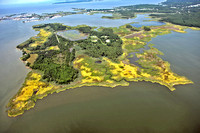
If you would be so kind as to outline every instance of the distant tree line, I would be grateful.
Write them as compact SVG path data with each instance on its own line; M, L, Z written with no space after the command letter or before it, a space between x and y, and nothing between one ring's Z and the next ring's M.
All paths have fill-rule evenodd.
M42 24L33 26L33 28L37 29L38 28L49 28L49 30L56 31L62 30L66 30L67 26L65 26L59 23L51 23L47 24Z
M200 12L196 13L184 13L178 14L180 13L172 14L161 14L163 15L157 14L151 14L150 16L161 18L160 22L161 21L168 22L175 24L186 26L196 27L200 27Z
M159 4L143 4L127 6L122 6L114 8L114 10L104 10L104 12L113 13L118 13L122 15L122 16L129 17L134 16L134 13L142 12L145 13L166 13L164 14L152 14L151 16L159 18L161 18L161 21L169 22L175 24L186 26L189 26L200 27L200 11L198 6L196 7L190 7L188 6L200 4L200 0L168 0ZM112 16L106 16L103 18L115 18ZM96 11L98 11L98 10L97 8ZM101 10L99 10L99 11L103 11Z

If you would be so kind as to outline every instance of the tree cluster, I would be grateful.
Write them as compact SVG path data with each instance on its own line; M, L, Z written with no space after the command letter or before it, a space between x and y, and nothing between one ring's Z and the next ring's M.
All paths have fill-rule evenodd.
M24 54L22 58L20 58L24 61L26 61L29 57L30 59L30 54Z
M109 58L113 60L114 60L123 53L122 50L122 41L118 35L114 34L112 29L108 28L104 28L101 32L93 31L90 32L90 36L96 36L97 38L97 42L92 42L91 39L81 40L77 41L79 46L84 50L86 51L84 52L90 56L95 57L97 57L96 58L104 56ZM105 41L109 40L110 42L108 43Z
M132 31L141 31L137 28L132 26L133 25L127 24L126 27L127 28L131 30Z
M161 18L161 21L169 22L175 24L186 26L196 27L200 27L200 12L194 12L196 13L190 12L192 13L183 13L169 14L165 14L161 15L157 14L158 15L154 14L153 16L153 14L150 16L157 17Z
M79 27L78 30L83 33L90 33L92 28L90 26L86 26L84 27Z
M17 48L21 49L29 47L29 44L36 42L31 38L26 41L17 46Z
M150 27L146 26L144 26L144 30L147 31L151 31Z
M39 52L38 55L39 55L37 59L32 67L32 69L36 69L40 70L44 72L43 79L47 80L48 81L54 81L57 83L62 84L66 84L71 82L76 79L78 75L78 71L71 66L70 67L69 62L72 62L74 59L75 55L75 51L74 49L72 53L68 52L65 51L65 55L63 54L66 58L66 62L64 62L61 64L55 63L53 59L56 58L57 58L58 54L62 54L61 51L50 50L52 51L44 52ZM69 57L66 55L69 54ZM70 60L67 61L67 59L68 59Z

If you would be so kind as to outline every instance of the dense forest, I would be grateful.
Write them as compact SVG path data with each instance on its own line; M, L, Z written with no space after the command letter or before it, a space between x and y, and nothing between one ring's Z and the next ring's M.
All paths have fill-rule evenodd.
M200 27L200 0L168 0L159 4L141 4L137 5L123 6L117 7L113 9L95 9L93 10L89 9L86 11L98 11L110 13L115 14L117 13L123 16L125 16L125 18L130 18L134 16L134 13L147 13L151 14L152 17L155 17L160 18L161 21L169 22L175 24L183 25L185 26L189 26ZM103 18L109 18L111 19L115 17L111 16L106 16ZM117 19L120 19L124 17L121 17Z
M166 0L168 1L161 3L165 5L166 5L172 9L176 9L176 13L175 11L174 14L163 14L161 15L151 14L151 16L161 18L161 21L170 22L174 24L184 25L185 26L189 26L200 27L200 6L196 4L200 4L200 0Z
M16 48L23 49L23 55L22 60L25 61L30 58L30 54L37 54L38 56L33 65L30 65L29 61L26 66L28 66L35 70L39 70L43 72L43 79L49 81L53 81L60 84L66 84L71 82L75 80L78 76L78 70L74 69L72 65L72 61L75 59L75 55L76 51L73 48L70 52L70 48L72 48L73 44L73 42L64 38L58 35L59 43L56 37L55 31L64 30L66 30L67 26L64 26L61 24L54 23L56 24L43 24L34 26L32 27L36 30L44 29L48 31L53 32L52 33L44 43L35 47L31 47L30 45L34 43L35 43L35 39L31 38L23 43L17 46L18 47ZM58 46L60 50L47 50L45 49L52 46ZM26 53L25 49L32 52ZM36 40L40 40L40 38L36 38Z
M63 26L62 24L58 23L50 23L46 24L34 25L33 28L37 30L37 29L44 28L47 30L53 31L66 30L67 26Z
M172 22L171 23L185 26L196 27L200 27L200 12L195 13L191 12L193 13L185 13L169 14L152 14L149 16L161 18L160 21L168 22Z
M44 72L43 79L46 79L48 81L55 81L60 84L66 83L70 83L72 81L77 78L78 74L78 71L73 68L73 66L69 65L68 62L74 61L72 60L68 60L68 58L65 59L67 60L63 60L62 59L63 63L60 63L56 62L55 64L55 60L58 56L59 55L64 55L61 53L56 52L58 51L53 51L53 50L46 53L39 53L39 56L32 67L33 69L37 69L42 71ZM74 55L71 53L69 58ZM66 53L66 57L69 56L67 52ZM73 59L72 57L71 59Z
M150 5L148 4L131 6L121 7L118 9L127 9L130 11L136 12L140 12L155 13L150 15L150 16L160 18L160 21L170 22L171 23L185 26L189 26L200 27L200 6L196 5L199 4L200 4L200 0L167 0L167 1L162 3L162 5ZM154 14L156 13L165 13L163 14Z
M191 5L200 4L200 0L168 0L164 2L162 2L162 4L169 5L175 5L176 7L177 3L179 5Z
M33 26L34 29L40 31L43 29L51 33L45 42L34 47L30 46L34 43L37 43L40 38L36 37L31 38L23 43L17 46L17 48L22 49L23 53L23 57L21 59L26 62L31 56L29 55L34 54L39 55L35 61L32 65L28 61L27 66L31 67L34 70L40 70L43 74L43 80L49 81L53 81L59 84L66 84L71 82L75 80L78 76L78 70L74 69L72 63L76 56L76 51L74 47L80 47L84 53L88 55L96 58L100 58L104 56L116 61L117 57L122 54L122 41L118 35L114 34L112 28L102 28L101 31L94 31L92 27L88 26L82 26L72 27L61 25L63 24L44 24ZM66 30L68 29L77 30L82 33L88 35L87 39L75 41L72 41L56 34L57 31ZM58 47L59 49L46 50L50 47ZM31 51L28 54L27 51Z
M56 38L54 33L44 44L44 47L41 47L40 46L40 51L33 52L38 54L38 57L31 68L34 69L40 70L44 72L43 79L47 80L48 81L54 81L60 84L64 84L72 82L73 80L77 78L78 74L78 70L74 69L71 62L75 59L75 49L74 49L70 52L69 48L71 48L73 44L71 41L67 40L66 39L59 36L60 43L59 44ZM57 44L60 50L55 50L43 51L42 52L43 48L51 46L55 46Z
M90 37L89 38L85 40L81 40L77 41L79 46L84 50L86 51L84 52L90 56L97 58L104 56L109 58L113 60L117 60L115 59L122 54L122 41L118 35L114 34L112 29L108 28L105 28L101 31L95 31L91 30L90 32L87 31L89 30L88 27L84 27L88 34L89 33L90 35Z

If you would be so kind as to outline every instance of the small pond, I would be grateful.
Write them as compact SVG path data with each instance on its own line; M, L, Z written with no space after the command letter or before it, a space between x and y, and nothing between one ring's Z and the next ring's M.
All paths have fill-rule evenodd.
M57 32L57 34L69 40L74 41L86 39L88 38L88 35L82 33L77 30L66 30L68 31L63 31Z

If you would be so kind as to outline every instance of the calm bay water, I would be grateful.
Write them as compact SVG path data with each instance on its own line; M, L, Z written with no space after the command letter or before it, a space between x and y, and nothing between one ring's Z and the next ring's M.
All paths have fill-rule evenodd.
M29 13L42 13L46 12L65 11L70 11L72 7L73 8L81 8L96 9L109 8L109 9L114 7L130 5L139 4L154 4L159 3L165 1L163 0L103 0L101 1L86 2L80 3L76 3L58 4L52 4L48 2L49 3L31 4L7 5L0 5L0 16L5 14L22 13L26 12Z
M148 26L154 26L155 25L160 26L166 24L164 22L152 21L148 21L151 20L148 16L148 14L143 14L141 15L137 15L137 19L136 17L134 20L135 23L131 24L133 26L139 28L137 27Z
M158 84L154 84L146 82L131 82L129 87L117 87L112 89L104 87L83 87L51 95L41 100L37 101L35 108L25 112L24 115L14 118L8 118L5 107L11 97L17 92L24 80L29 70L25 68L24 64L19 59L21 52L15 48L15 46L38 33L32 30L31 26L36 24L54 22L58 22L73 26L80 24L87 24L93 26L104 26L109 27L114 26L118 26L135 21L141 22L143 19L117 20L113 20L101 19L101 13L91 16L85 15L78 15L68 16L56 19L39 22L33 22L24 24L19 21L6 21L0 22L0 104L0 132L15 133L53 133L57 132L62 133L71 132L79 130L86 131L91 130L95 132L117 133L126 132L153 133L197 133L198 129L200 125L199 120L200 102L200 85L199 81L200 77L200 44L200 31L187 30L187 34L175 33L156 37L149 43L154 43L156 47L165 54L162 58L170 62L172 70L176 73L187 77L196 83L192 85L185 85L177 86L176 92L171 92L165 87ZM143 16L137 16L142 18Z

